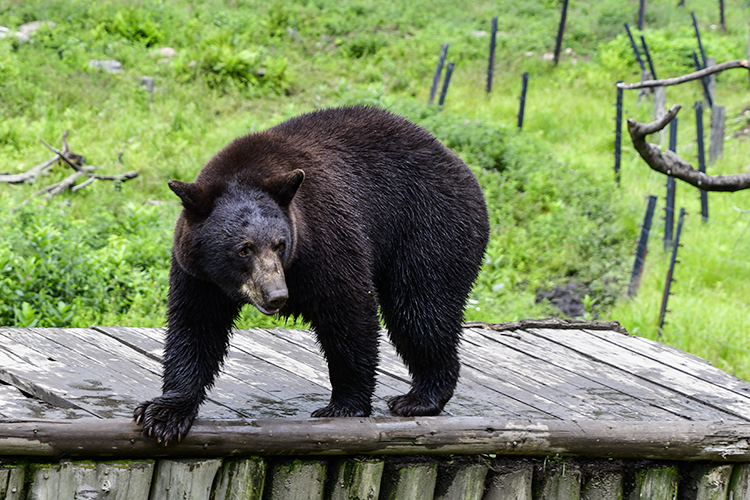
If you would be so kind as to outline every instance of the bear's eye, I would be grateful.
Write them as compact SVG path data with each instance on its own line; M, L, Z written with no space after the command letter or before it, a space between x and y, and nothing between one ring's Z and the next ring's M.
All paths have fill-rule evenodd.
M237 251L237 255L242 258L245 258L249 256L253 253L253 245L251 244L245 244Z
M280 252L283 251L286 247L286 242L285 240L281 240L276 243L276 251Z

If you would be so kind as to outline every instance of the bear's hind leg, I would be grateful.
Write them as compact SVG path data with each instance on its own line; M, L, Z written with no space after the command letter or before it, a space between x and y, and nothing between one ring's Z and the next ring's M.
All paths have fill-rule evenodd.
M427 416L439 414L452 396L459 376L460 366L458 354L463 308L455 305L463 302L459 299L443 305L444 309L433 304L434 298L420 297L418 292L401 296L399 301L382 300L381 308L392 341L412 376L412 388L407 394L394 397L387 402L392 412L402 416Z

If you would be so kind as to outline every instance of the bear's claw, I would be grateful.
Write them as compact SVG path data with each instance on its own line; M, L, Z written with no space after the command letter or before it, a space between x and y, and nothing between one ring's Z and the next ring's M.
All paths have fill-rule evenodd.
M181 441L191 427L198 409L191 409L192 405L186 405L187 402L176 397L163 395L150 401L144 402L137 406L134 412L134 420L137 425L142 425L142 434L152 438L165 446L176 441Z
M390 410L397 415L406 417L415 416L434 416L440 414L444 405L441 405L433 401L424 401L415 394L410 391L408 394L396 396L388 400L388 405Z
M313 418L330 417L365 417L370 415L370 411L341 406L334 403L329 403L327 406L313 411L311 415Z

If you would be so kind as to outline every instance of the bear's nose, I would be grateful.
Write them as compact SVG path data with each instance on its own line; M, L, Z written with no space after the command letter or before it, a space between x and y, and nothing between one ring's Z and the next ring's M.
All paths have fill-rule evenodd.
M267 297L267 304L269 308L274 309L280 309L284 305L288 298L288 290L285 288L270 291Z

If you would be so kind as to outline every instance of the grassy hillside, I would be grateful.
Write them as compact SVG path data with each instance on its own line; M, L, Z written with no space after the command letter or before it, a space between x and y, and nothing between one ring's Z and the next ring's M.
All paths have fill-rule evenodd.
M43 26L23 45L12 37L0 40L0 172L22 172L50 157L39 139L58 145L63 131L68 129L70 146L105 174L138 169L140 177L122 184L99 181L74 194L66 193L45 201L39 196L16 210L40 188L69 175L60 165L31 185L0 185L0 325L85 326L92 324L163 325L171 229L180 206L165 184L169 178L191 180L206 161L230 139L320 107L363 102L388 108L424 125L463 157L480 179L490 208L493 234L485 264L467 312L467 319L495 322L559 314L550 301L558 290L578 304L581 316L620 320L631 332L654 338L668 255L661 250L662 221L656 217L640 294L634 299L624 299L638 229L649 193L664 197L663 178L649 170L625 140L620 188L612 181L615 81L640 78L622 23L636 24L638 2L571 2L564 46L572 49L555 68L541 56L553 49L560 7L557 0L474 2L468 7L447 0L398 2L312 0L291 2L226 1L10 1L0 5L0 25L12 28L34 20L54 21L55 28ZM747 283L750 272L750 212L750 193L710 194L711 223L701 223L697 190L679 183L677 205L689 210L667 325L661 340L702 356L725 369L750 380ZM707 53L720 61L746 57L748 5L728 4L726 33L718 25L717 3L688 0L684 9L667 0L648 2L644 32L660 78L691 72L695 43L690 12L696 13ZM728 107L725 153L709 173L736 173L748 168L750 101L746 72L736 70L718 76L717 101ZM681 103L678 152L692 162L696 155L693 102L702 97L699 83L669 88L668 103ZM425 106L441 42L450 43L448 60L457 64L443 110ZM490 19L500 16L493 94L484 93ZM632 91L625 94L625 115L647 122L652 115L652 102ZM531 74L523 132L515 129L522 72ZM88 66L90 60L119 59L124 69L115 75ZM247 309L240 326L270 326L276 321ZM156 79L153 95L138 83L144 74ZM176 49L172 58L156 52L165 46Z

